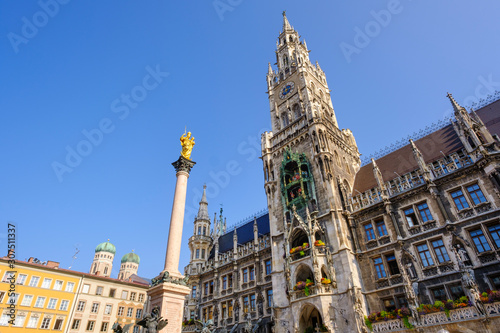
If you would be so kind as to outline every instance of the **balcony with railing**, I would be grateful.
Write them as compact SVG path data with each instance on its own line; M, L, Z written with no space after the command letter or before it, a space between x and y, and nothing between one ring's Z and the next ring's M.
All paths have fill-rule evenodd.
M472 164L472 158L463 150L451 154L429 164L428 167L434 178L436 179L447 175ZM395 173L398 177L384 183L390 198L398 195L422 185L425 183L422 171L417 169L402 175ZM377 186L366 191L350 197L349 201L353 212L361 210L376 204L382 201L382 194L380 188ZM468 214L475 214L473 212Z

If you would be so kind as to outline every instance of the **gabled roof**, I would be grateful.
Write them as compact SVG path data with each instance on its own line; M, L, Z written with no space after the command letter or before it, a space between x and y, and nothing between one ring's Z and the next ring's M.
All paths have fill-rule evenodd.
M450 124L425 136L420 139L415 141L415 144L421 152L426 163L431 163L439 159L443 158L443 154L448 155L463 148L463 145L460 140L452 125ZM408 142L409 144L376 160L378 166L385 182L389 181L411 171L418 169L418 165L414 157L411 146ZM476 111L477 115L481 118L485 125L492 134L500 134L500 99ZM374 177L372 163L362 166L356 175L352 195L354 196L377 186L377 183Z

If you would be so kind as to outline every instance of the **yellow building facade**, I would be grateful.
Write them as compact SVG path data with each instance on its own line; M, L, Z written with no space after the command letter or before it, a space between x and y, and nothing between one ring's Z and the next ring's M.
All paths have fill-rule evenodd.
M43 263L27 262L17 262L13 268L9 267L7 258L0 258L0 274L1 278L0 287L0 332L2 333L44 330L64 331L68 324L76 300L77 292L82 280L82 276L66 270L58 270L58 263L52 262Z
M50 261L42 263L36 259L31 258L26 262L17 261L13 268L10 267L8 257L0 258L0 333L19 332L55 331L68 333L87 332L112 332L112 326L116 321L123 326L127 324L134 324L142 318L147 297L148 282L134 275L126 280L120 280L101 275L98 271L93 274L74 271L59 268L59 263ZM134 325L130 329L130 333L142 333L142 328Z

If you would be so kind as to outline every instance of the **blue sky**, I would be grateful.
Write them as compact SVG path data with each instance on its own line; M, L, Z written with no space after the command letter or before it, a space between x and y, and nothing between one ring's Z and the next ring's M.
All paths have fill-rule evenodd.
M496 1L367 1L351 2L329 1L250 1L246 0L190 1L111 1L91 4L77 0L0 2L0 71L2 75L0 94L0 189L0 248L6 254L7 222L17 224L17 257L22 260L32 256L44 260L60 261L62 267L85 271L89 270L95 246L109 238L117 248L113 277L117 275L120 257L133 249L141 257L140 276L154 277L163 267L176 172L171 165L179 156L179 138L186 126L197 139L192 158L197 162L188 181L187 202L180 267L188 263L187 239L193 232L193 220L204 182L209 185L209 213L218 212L222 203L229 226L266 207L260 153L260 133L269 128L270 121L265 79L268 62L275 63L275 42L282 26L282 12L285 8L291 24L307 42L312 61L318 61L326 73L339 126L352 129L362 155L366 156L450 114L450 104L445 96L449 90L461 104L469 105L500 88L500 47L498 40L500 3ZM76 260L71 262L76 247L80 250ZM82 152L86 156L75 157L71 151Z

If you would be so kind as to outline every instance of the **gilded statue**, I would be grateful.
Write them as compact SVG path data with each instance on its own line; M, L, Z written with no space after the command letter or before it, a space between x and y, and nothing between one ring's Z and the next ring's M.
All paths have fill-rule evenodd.
M191 156L192 151L193 147L195 144L194 137L191 137L191 132L186 133L188 134L184 133L180 138L182 149L181 153L182 157L187 158L185 159L191 160L190 156Z

